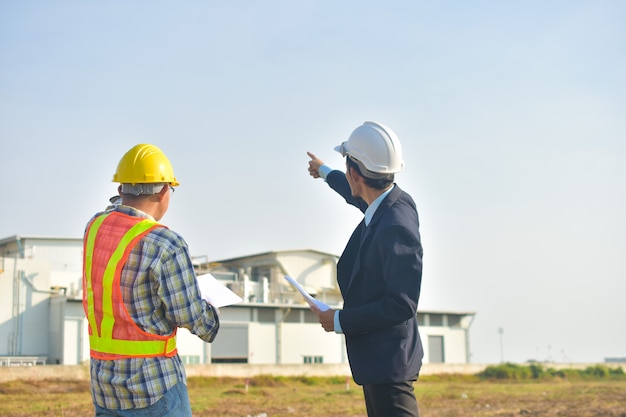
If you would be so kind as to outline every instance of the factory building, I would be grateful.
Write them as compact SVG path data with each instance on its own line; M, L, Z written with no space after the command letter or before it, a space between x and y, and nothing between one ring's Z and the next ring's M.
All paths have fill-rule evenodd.
M208 345L184 329L178 331L178 351L184 362L190 364L218 363L281 364L347 364L344 338L338 334L324 332L300 294L283 278L287 275L295 279L308 293L332 307L341 308L342 302L335 278L337 255L311 250L286 250L269 252L221 260L210 260L205 257L194 258L194 264L199 281L208 272L244 299L242 303L220 308L220 330L214 342ZM82 305L82 238L27 236L13 236L0 240L0 294L4 295L0 308L0 340L7 341L0 345L0 365L27 364L59 364L70 365L83 363L89 359L88 328ZM419 310L417 314L425 353L424 363L470 363L469 328L475 315L471 312L437 311Z

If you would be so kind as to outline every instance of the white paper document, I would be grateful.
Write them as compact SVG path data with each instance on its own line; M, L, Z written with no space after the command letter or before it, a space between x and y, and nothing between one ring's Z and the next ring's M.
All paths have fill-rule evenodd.
M238 303L243 301L243 299L218 281L212 274L208 273L203 275L197 276L198 285L201 293L202 298L215 307L218 308Z
M291 277L285 275L285 278L296 290L302 294L306 301L309 305L316 306L319 310L324 311L328 310L330 307L326 304L316 299L306 292L306 290L295 280Z

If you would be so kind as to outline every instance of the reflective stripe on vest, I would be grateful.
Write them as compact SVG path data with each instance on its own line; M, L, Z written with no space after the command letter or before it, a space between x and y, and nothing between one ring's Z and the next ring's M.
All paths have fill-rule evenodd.
M117 212L111 212L95 218L87 229L84 245L84 272L83 283L84 287L83 302L89 324L91 357L104 360L135 357L172 356L176 353L176 330L170 335L164 336L149 334L139 328L129 315L121 295L120 281L121 271L132 249L143 236L155 228L163 226L154 221L130 216ZM121 329L125 336L121 338L114 335L116 328Z

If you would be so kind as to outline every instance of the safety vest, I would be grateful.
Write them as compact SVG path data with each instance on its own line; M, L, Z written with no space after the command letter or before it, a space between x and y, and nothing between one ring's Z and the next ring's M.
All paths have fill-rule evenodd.
M165 336L150 334L139 328L130 316L122 298L120 283L122 269L126 262L132 249L142 237L157 227L165 227L152 220L131 216L117 212L110 212L95 218L88 226L84 241L83 284L83 304L89 325L90 354L92 358L107 360L142 357L173 356L177 353L176 344L176 329L172 334Z

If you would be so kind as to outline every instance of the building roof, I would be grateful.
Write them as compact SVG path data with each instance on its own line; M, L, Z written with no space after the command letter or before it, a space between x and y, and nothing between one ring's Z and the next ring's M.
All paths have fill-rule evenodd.
M83 238L81 237L66 237L52 236L30 235L15 235L0 239L0 246L1 246L21 240L47 240L68 241L73 241L82 242Z
M259 253L236 257L234 258L224 259L211 261L211 263L230 263L252 258L262 257L270 255L275 255L288 254L302 252L312 253L324 256L329 257L339 258L339 256L334 254L329 253L311 249L292 249L290 250L278 250Z

